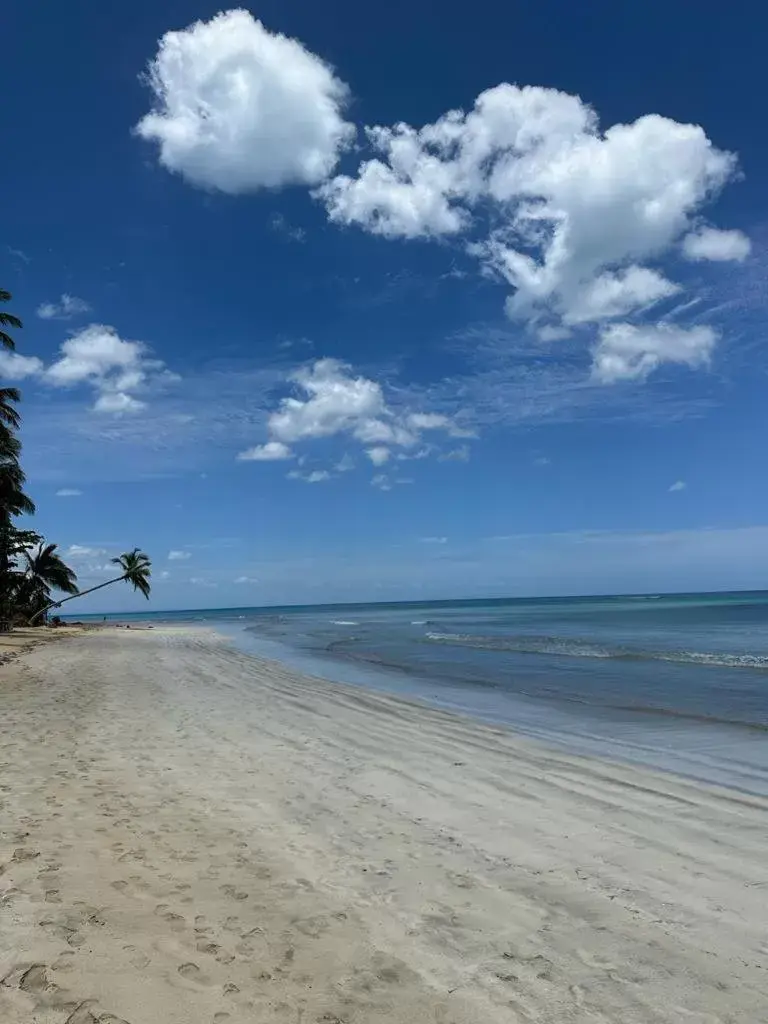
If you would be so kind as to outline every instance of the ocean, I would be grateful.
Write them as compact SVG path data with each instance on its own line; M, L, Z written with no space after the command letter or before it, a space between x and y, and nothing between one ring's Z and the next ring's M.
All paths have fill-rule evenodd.
M616 758L751 792L768 794L768 592L486 600L233 609L136 615L139 620L206 622L230 637L242 650L286 662L303 671L342 682L382 690L472 716L575 752Z

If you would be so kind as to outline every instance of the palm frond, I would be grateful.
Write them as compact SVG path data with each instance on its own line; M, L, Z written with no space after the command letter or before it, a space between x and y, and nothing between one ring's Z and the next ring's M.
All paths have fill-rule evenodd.
M20 417L18 412L11 403L19 402L21 397L19 390L16 388L0 388L0 421L10 427L17 429L20 427Z
M21 329L23 325L21 320L13 314L4 311L0 311L0 327L9 327L13 329ZM15 343L12 337L5 331L0 328L0 345L6 349L15 350ZM12 298L11 293L4 289L0 289L0 302L8 302Z
M77 578L75 572L68 566L63 561L56 551L57 544L46 544L41 541L36 551L25 550L24 554L27 565L27 573L37 584L49 590L54 589L69 594L75 594L79 592L77 585Z

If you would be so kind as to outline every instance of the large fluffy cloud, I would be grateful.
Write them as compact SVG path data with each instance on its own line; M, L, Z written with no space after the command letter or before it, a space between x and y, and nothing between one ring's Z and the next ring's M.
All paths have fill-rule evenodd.
M649 308L679 291L681 287L648 263L656 262L685 236L684 253L694 259L743 259L750 243L738 232L695 231L700 209L736 172L735 156L717 149L699 126L679 123L655 114L600 130L596 114L577 97L552 89L502 84L479 95L471 112L453 111L418 129L406 124L366 129L375 157L361 162L356 175L338 175L315 190L333 220L388 237L417 238L460 236L486 269L511 285L506 311L550 341L584 325L603 325L612 319L645 316ZM659 346L656 362L664 362L670 346Z
M296 40L269 31L246 10L232 10L163 36L156 56L149 66L148 81L154 94L154 109L135 126L140 137L158 143L161 164L195 185L234 194L295 183L315 185L333 172L339 153L353 137L355 129L342 118L348 90L325 63Z
M284 398L268 420L269 441L240 453L237 458L242 461L271 461L291 458L295 454L291 446L306 440L343 435L353 439L366 448L368 456L375 465L381 465L389 459L391 448L411 449L419 443L424 431L442 431L451 436L468 436L468 432L442 414L403 411L392 407L387 401L381 383L354 373L349 365L331 358L324 358L299 369L289 377L297 393ZM293 475L297 478L307 479L297 470Z

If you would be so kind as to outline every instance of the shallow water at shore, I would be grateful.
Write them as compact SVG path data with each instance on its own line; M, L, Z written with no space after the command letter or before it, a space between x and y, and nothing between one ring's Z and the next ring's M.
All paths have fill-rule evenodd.
M205 622L232 637L240 649L289 663L303 671L334 680L399 694L507 727L576 752L619 758L751 792L768 793L768 592L752 593L480 601L233 610L156 615L156 619Z

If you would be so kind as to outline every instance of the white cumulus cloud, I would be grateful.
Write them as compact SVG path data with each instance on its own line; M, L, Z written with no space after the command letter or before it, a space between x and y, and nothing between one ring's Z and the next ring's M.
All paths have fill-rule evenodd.
M685 490L687 486L686 482L681 480L677 480L668 488L669 492L673 493L678 492Z
M84 385L91 387L97 395L92 410L101 413L122 414L138 412L145 407L145 402L136 397L135 393L144 391L161 378L170 376L161 361L152 358L147 346L141 342L122 339L113 327L99 324L91 324L72 334L60 347L58 355L47 367L40 358L20 356L15 353L0 352L0 373L11 379L36 378L52 387L69 388Z
M64 498L69 497L75 497L82 496L82 491L78 489L70 488L63 488L55 492L55 496Z
M468 432L442 414L402 412L389 405L380 382L355 374L349 365L331 358L322 358L299 369L288 377L296 393L283 399L266 421L270 438L266 443L241 453L238 459L259 461L288 458L294 454L291 446L303 441L345 435L365 446L368 457L375 465L381 465L390 458L392 446L410 450L419 443L422 431L442 430L450 436L467 436ZM337 468L340 473L353 467L353 460L346 455ZM297 471L288 475L292 478L307 479Z
M84 300L64 292L58 302L43 302L36 310L37 316L44 319L66 320L90 312L91 306Z
M324 61L296 40L268 30L246 10L229 10L179 31L169 31L161 38L157 54L149 65L147 80L154 95L153 109L135 126L138 136L158 144L160 161L168 170L178 173L195 186L235 194L294 183L312 185L322 182L334 169L341 151L351 142L356 130L342 118L349 91Z
M191 557L191 553L187 551L181 550L170 550L167 557L169 561L178 561L187 560Z
M686 236L683 241L683 252L686 257L695 261L744 261L751 251L751 241L741 232L736 230L722 230L706 227Z
M612 383L622 380L643 380L659 366L665 363L679 364L693 368L708 365L718 334L709 326L699 326L686 329L671 324L637 325L622 323L604 327L593 353L593 374L601 383Z
M319 187L314 194L325 203L330 219L388 237L421 238L456 235L481 262L484 271L504 280L513 290L506 303L508 315L533 327L542 339L554 340L581 326L643 315L651 306L677 293L681 287L652 266L687 235L683 248L691 258L744 258L749 243L739 232L692 232L700 210L736 173L736 157L715 147L701 127L650 114L631 122L601 129L596 113L578 97L553 89L503 84L481 93L471 111L454 110L419 128L402 123L365 129L373 157L362 161L355 175L339 175Z

